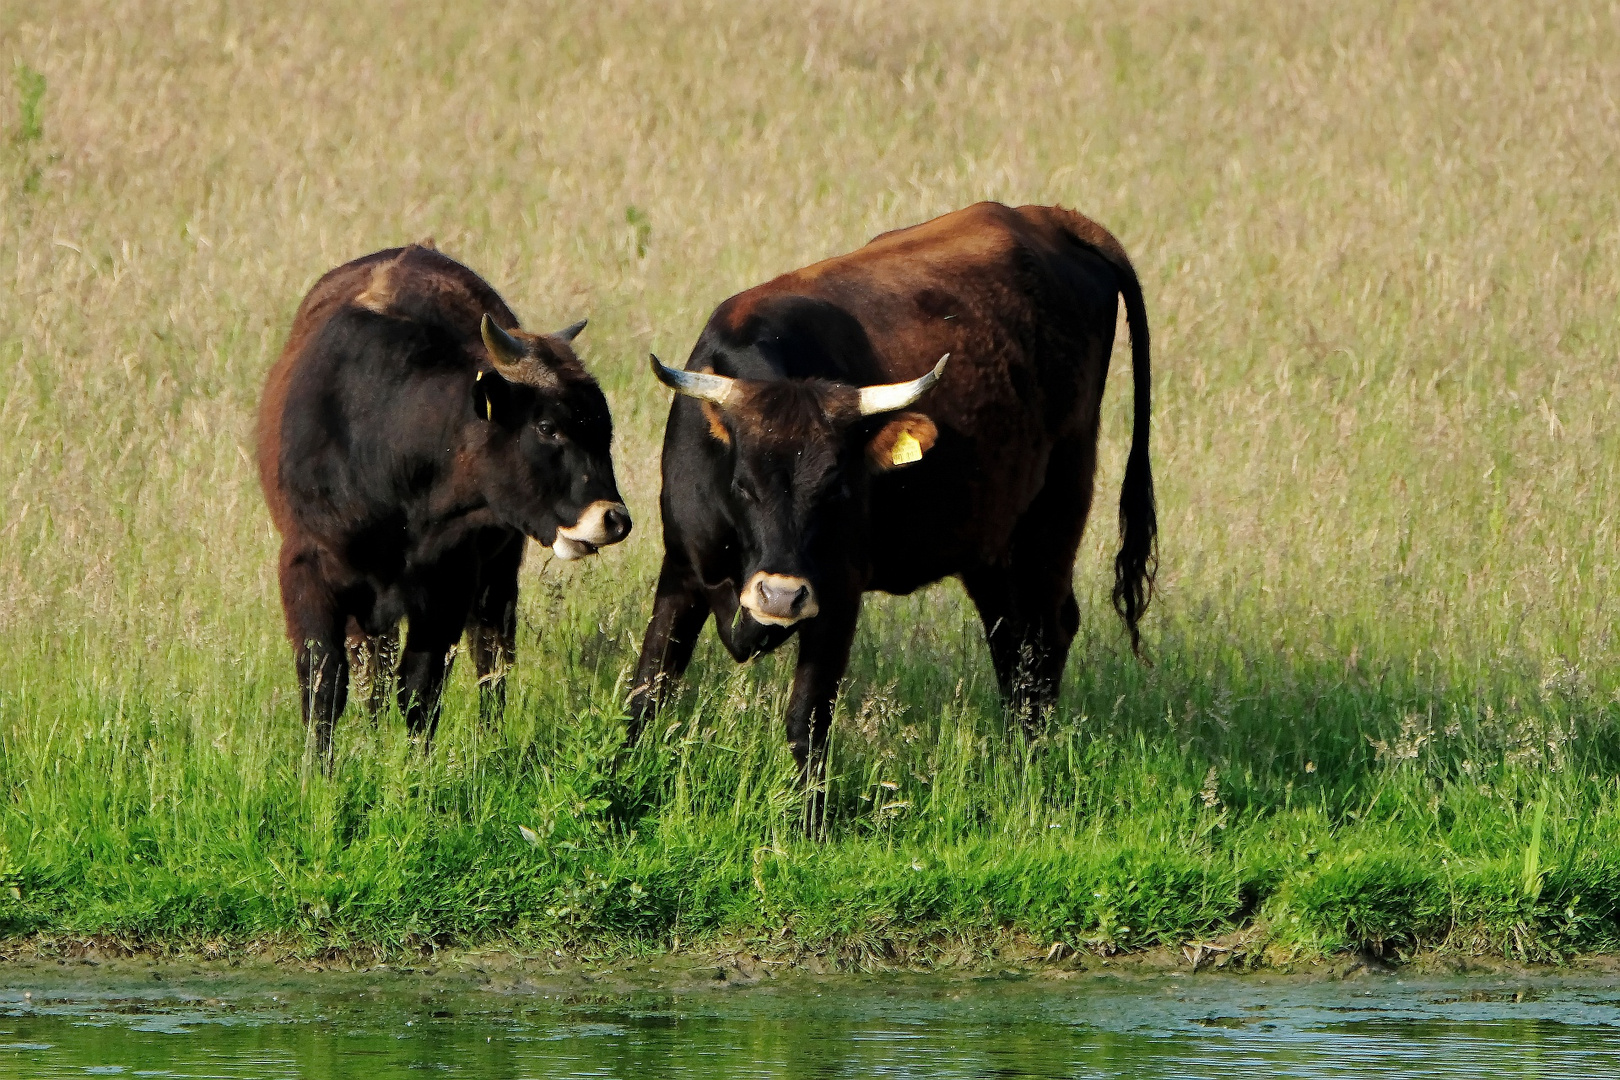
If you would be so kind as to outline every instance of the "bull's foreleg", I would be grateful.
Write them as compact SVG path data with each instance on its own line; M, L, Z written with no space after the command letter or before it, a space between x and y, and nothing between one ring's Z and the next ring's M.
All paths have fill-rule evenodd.
M346 619L331 589L320 572L316 554L285 545L280 556L279 578L288 636L294 646L302 712L307 731L313 736L317 760L326 772L332 768L332 731L347 702L349 672L345 644Z
M491 726L503 716L506 698L506 677L515 660L517 620L518 575L525 547L520 536L482 564L480 581L468 625L467 637L477 673L481 722Z
M653 615L645 635L628 709L627 741L632 744L638 739L645 724L656 716L674 683L682 677L690 661L703 625L710 611L709 599L690 570L674 563L667 554L659 578Z
M408 628L399 667L398 701L410 734L423 736L425 743L431 741L439 719L442 691L453 657L453 650L467 623L473 587L470 565L448 568L432 581L418 603L407 610Z
M399 655L400 638L397 626L373 635L366 634L355 619L350 618L347 633L347 652L354 689L374 724L386 707Z
M439 633L419 632L417 623L413 621L408 630L400 664L397 694L399 707L406 719L408 732L430 741L435 733L440 711L443 686L450 668L455 637Z
M819 615L799 625L800 646L792 690L785 718L786 736L806 792L805 825L808 832L820 832L824 826L826 787L826 751L836 695L847 666L858 617L860 602L859 593L849 602L823 606Z

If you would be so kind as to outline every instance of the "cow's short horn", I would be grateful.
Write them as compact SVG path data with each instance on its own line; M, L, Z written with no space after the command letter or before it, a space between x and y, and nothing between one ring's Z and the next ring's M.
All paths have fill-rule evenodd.
M874 385L861 388L859 392L859 413L866 416L903 409L913 403L938 381L951 354L945 353L931 371L916 379L901 383Z
M524 365L527 359L526 353L522 344L494 322L487 312L483 317L481 325L481 335L493 362L504 376L508 369L518 368Z
M679 370L665 366L655 355L650 355L654 375L664 384L680 394L724 406L734 393L736 380L706 372Z
M565 341L571 342L587 327L588 319L583 319L556 332L554 336L560 338Z

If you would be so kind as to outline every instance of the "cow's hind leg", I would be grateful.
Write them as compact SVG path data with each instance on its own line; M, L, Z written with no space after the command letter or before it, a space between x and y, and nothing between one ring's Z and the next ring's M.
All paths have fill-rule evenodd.
M517 621L518 578L524 551L523 538L516 537L482 564L479 582L467 628L468 643L473 656L479 687L480 721L491 726L503 716L506 699L506 677L515 660Z
M627 742L635 743L645 724L657 714L674 683L682 677L690 661L703 626L710 613L709 599L692 570L666 554L658 581L654 611L645 635L628 709L629 720Z
M344 633L347 620L331 587L321 573L316 553L284 544L279 565L279 579L288 636L294 648L300 688L301 709L307 731L313 736L316 756L324 771L332 768L332 731L347 702L349 673Z
M1078 623L1078 607L1068 582L1023 588L1016 571L1002 567L981 568L962 575L983 624L1003 701L1032 735L1040 731L1057 698L1063 669Z
M1005 564L979 568L963 575L963 581L982 619L1003 699L1032 734L1040 730L1057 697L1066 660L1080 621L1072 583L1074 562L1090 504L1093 456L1082 442L1060 444L1052 453L1044 487L1020 519L1013 535L1010 554Z

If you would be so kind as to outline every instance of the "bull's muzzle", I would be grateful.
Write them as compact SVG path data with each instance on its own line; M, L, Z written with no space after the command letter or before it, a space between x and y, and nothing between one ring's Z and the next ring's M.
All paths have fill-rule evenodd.
M618 543L630 534L632 521L623 503L599 500L586 507L574 525L558 528L552 548L555 557L564 560L578 559L596 552L600 547Z
M789 626L814 616L820 611L814 589L808 581L801 577L758 572L751 577L741 592L740 602L754 620L766 625Z

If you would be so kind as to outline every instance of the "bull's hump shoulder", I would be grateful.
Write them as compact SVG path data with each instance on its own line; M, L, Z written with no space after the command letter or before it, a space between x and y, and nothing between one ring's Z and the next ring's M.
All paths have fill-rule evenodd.
M500 318L509 316L506 306L491 286L472 270L439 252L429 238L429 243L418 243L399 250L393 258L373 263L362 288L353 297L354 306L383 315L403 315L425 303L434 306L446 314L481 315L485 310Z
M762 287L756 287L735 295L722 302L711 317L711 326L722 331L730 338L735 338L742 334L756 314L763 295Z
M364 287L352 299L353 305L377 314L386 315L396 299L394 279L398 258L386 262L375 264L371 269Z

